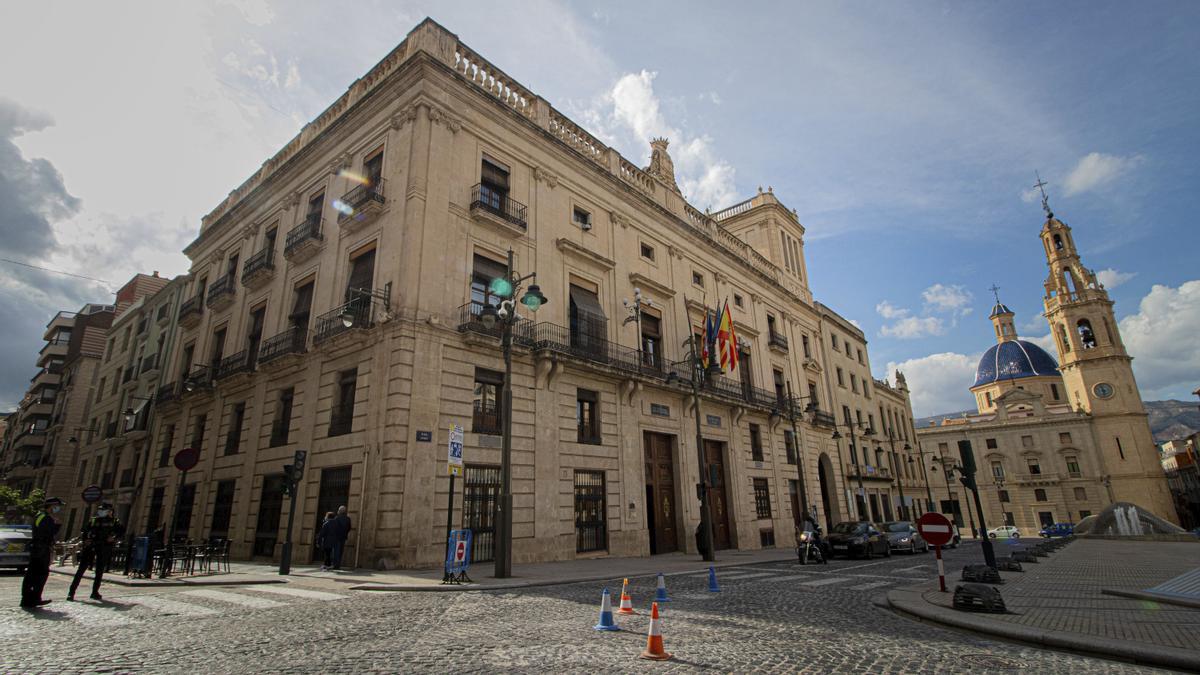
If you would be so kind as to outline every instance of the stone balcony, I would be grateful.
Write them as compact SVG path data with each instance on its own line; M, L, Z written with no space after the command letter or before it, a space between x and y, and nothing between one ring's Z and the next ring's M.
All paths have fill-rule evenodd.
M255 290L270 282L274 275L275 270L273 246L261 250L249 257L243 266L241 284L248 289Z
M339 212L338 223L343 233L352 232L368 225L376 219L386 208L386 200L384 192L384 179L376 178L368 184L358 185L334 202L333 206Z
M320 251L324 244L324 236L322 232L323 219L320 214L311 214L304 221L288 232L285 242L284 256L292 263L298 263L310 259Z
M214 281L207 291L207 304L208 308L214 311L223 311L233 304L236 294L236 285L232 273L225 275Z
M204 298L202 294L198 294L181 302L178 317L179 324L186 329L194 328L199 325L204 312Z

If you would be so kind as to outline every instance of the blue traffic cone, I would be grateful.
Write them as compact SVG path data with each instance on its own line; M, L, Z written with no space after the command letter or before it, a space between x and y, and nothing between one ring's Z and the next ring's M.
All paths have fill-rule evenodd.
M610 592L606 586L603 590L600 612L599 622L593 629L600 631L617 631L622 630L614 623L613 613L611 607Z
M709 572L709 592L720 592L721 590L718 584L717 579L715 572L715 568L710 565Z
M669 602L670 600L667 594L664 575L660 572L657 577L657 584L655 600L657 602Z

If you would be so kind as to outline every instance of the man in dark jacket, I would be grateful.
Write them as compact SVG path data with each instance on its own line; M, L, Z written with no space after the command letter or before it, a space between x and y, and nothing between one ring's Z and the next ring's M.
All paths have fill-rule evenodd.
M29 609L48 604L50 600L40 598L49 574L49 570L53 554L53 543L60 526L55 516L61 510L63 502L57 498L49 498L44 501L42 511L35 517L32 530L32 537L29 549L30 559L23 579L21 607Z
M344 549L349 533L352 529L351 520L347 514L347 510L345 506L339 506L338 513L334 521L335 525L334 530L334 539L332 543L333 555L333 569L340 570L342 557Z
M118 535L123 529L120 521L113 516L111 504L106 502L99 505L96 514L84 526L81 534L82 544L78 559L78 568L70 587L67 599L73 602L75 593L88 567L94 567L94 577L91 598L95 600L103 600L99 591L105 571L111 558L112 549Z

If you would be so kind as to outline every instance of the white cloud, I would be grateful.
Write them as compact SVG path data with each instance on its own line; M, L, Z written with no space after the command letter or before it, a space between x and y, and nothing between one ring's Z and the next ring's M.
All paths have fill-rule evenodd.
M1140 163L1143 158L1137 155L1125 158L1096 152L1092 152L1080 159L1064 180L1064 192L1065 196L1071 196L1097 188L1102 187Z
M860 330L863 330L862 326L859 321L858 321L854 319L848 319L849 323L850 323L854 326Z
M975 371L980 355L968 355L950 352L944 352L898 362L888 362L887 373L898 371L904 372L910 391L914 416L922 417L974 408L974 399L968 390L974 381Z
M908 316L912 312L905 308L896 307L886 300L876 304L876 312L885 319L894 319Z
M1200 381L1200 340L1195 339L1200 333L1200 280L1191 280L1176 288L1156 284L1141 301L1138 313L1127 316L1120 321L1120 332L1128 352L1134 358L1133 365L1143 399L1178 398L1187 399Z
M936 312L953 313L964 316L972 311L970 304L974 297L963 285L946 285L938 283L923 290L922 296L926 304L926 308Z
M736 201L738 196L735 187L735 171L731 164L717 156L710 136L690 134L667 122L659 98L653 89L657 72L642 70L620 76L608 93L589 109L583 112L583 119L608 143L622 147L622 152L635 163L646 164L649 153L649 140L654 137L666 137L672 142L669 151L675 164L677 183L687 199L700 209L724 207Z
M1122 272L1112 268L1107 268L1096 273L1099 281L1106 289L1113 289L1135 277L1137 273L1130 273Z
M900 319L892 324L883 326L880 331L881 335L901 339L913 339L935 335L943 335L946 330L944 321L937 317L917 317L909 316Z
M1023 339L1040 347L1049 354L1054 357L1056 362L1058 361L1057 350L1054 339L1049 332L1045 335L1036 337L1023 337Z

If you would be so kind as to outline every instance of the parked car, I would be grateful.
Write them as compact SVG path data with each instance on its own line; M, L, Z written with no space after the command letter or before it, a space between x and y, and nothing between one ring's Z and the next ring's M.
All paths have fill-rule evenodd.
M29 545L32 538L32 528L28 525L0 525L0 568L14 568L23 573L29 562Z
M1009 525L997 527L988 531L988 537L996 539L1020 538L1020 533L1017 527Z
M895 521L883 523L881 527L889 542L890 548L895 551L905 551L915 555L918 551L926 553L929 549L929 545L922 537L913 523L909 521Z
M1061 537L1073 534L1074 525L1070 523L1055 523L1039 531L1040 536L1044 538Z
M890 556L891 552L887 537L873 524L868 521L846 521L837 524L831 530L827 538L831 553L830 557L844 556L848 557L859 556L870 558L876 555Z

